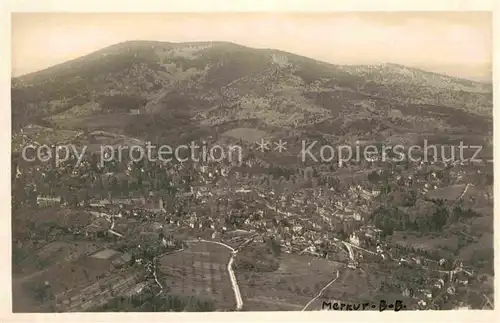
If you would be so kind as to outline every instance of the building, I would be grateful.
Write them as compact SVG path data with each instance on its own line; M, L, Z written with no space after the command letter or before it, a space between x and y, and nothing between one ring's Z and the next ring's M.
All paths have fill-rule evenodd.
M353 245L359 246L360 244L360 240L358 236L354 233L350 235L349 238L350 243L355 244Z

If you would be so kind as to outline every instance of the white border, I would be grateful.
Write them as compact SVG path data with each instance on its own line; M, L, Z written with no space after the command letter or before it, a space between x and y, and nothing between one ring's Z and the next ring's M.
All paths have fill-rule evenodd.
M96 313L74 314L11 314L11 241L10 230L11 226L10 211L10 112L10 50L3 50L0 59L0 76L2 109L0 109L1 137L0 182L4 183L0 190L1 223L0 244L0 253L7 259L1 263L1 284L6 290L0 294L0 322L150 322L197 322L201 321L220 322L278 322L282 321L339 322L379 321L386 322L492 322L498 317L498 305L496 311L459 311L391 312L266 312L214 313ZM68 0L20 0L2 4L0 35L0 48L5 49L10 48L10 12L233 12L256 11L287 12L354 11L493 11L496 0L447 1L425 0L382 0L376 1L348 0L341 2L310 0L239 0L212 1L194 0L164 1L144 0L135 1L117 0L89 0L80 2ZM499 97L500 65L494 63L494 97L495 107L500 106ZM495 267L498 268L499 261L500 240L495 241ZM499 34L500 18L494 10L494 35ZM495 158L494 169L498 173L500 150L495 148L494 153ZM494 181L495 200L499 200L500 181ZM499 228L498 208L495 207L495 233ZM499 300L498 276L495 280L495 300ZM494 45L494 59L500 51L498 40ZM498 142L500 135L496 130L493 139ZM499 119L499 113L494 113L494 120Z

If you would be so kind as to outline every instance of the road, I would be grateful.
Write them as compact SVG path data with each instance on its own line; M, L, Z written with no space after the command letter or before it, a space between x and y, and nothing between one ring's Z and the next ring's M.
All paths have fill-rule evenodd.
M469 188L472 184L468 183L467 184L464 189L464 190L454 203L455 204L459 202L463 197L465 195Z
M232 251L230 252L234 252L235 250L235 249L228 245L218 241L205 240L201 239L197 239L195 240L189 240L185 242L190 243L196 243L198 242L211 243L220 245Z
M377 253L363 248L358 246L354 244L348 243L350 242L341 241L346 247L348 246L353 247L357 249L361 250L370 254L377 255Z
M425 310L433 309L432 308L432 307L437 300L442 297L443 294L447 292L447 289L453 284L449 283L444 286L443 287L439 293L435 296L425 308Z
M321 289L317 296L316 296L307 303L301 311L305 311L308 307L311 304L322 295L323 292L332 284L338 279L339 275L339 271L337 269L336 276L335 278L334 278ZM353 249L351 244L343 241L342 242L346 247L348 251L350 259L353 261L355 261Z
M343 241L342 242L346 247L348 250L350 259L355 262L354 255L351 245Z
M229 273L232 286L234 294L235 294L236 306L236 310L240 310L243 306L243 302L240 290L238 285L237 282L235 274L232 268L233 263L235 258L237 254L237 251L233 251L227 267Z
M302 310L303 311L305 311L309 306L312 303L321 296L324 291L332 284L338 279L339 275L339 271L337 269L336 276L335 278L334 278L321 289L317 295L306 304Z
M232 288L235 296L236 306L237 311L241 310L243 306L243 302L241 294L237 280L234 271L232 267L236 256L238 251L228 245L221 242L200 239L198 240L190 240L186 243L198 243L200 242L217 244L223 246L231 251L231 256L228 263L227 268L229 275L231 283Z

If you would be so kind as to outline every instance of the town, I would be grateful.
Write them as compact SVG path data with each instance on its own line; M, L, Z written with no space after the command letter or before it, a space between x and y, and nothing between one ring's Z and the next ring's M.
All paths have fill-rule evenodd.
M484 227L492 227L492 165L486 162L414 163L406 161L391 163L377 161L345 162L343 166L332 169L331 163L308 166L273 166L252 150L241 165L234 161L178 162L110 160L101 165L97 153L61 162L27 162L18 156L13 155L13 247L14 299L19 298L20 311L73 311L112 310L113 306L124 306L132 311L157 309L171 311L199 308L206 310L253 310L274 308L280 310L320 310L322 301L336 299L342 302L372 302L394 294L394 301L402 298L408 309L490 308L493 303L492 281L493 270ZM350 282L357 279L367 280L364 287L349 288Z

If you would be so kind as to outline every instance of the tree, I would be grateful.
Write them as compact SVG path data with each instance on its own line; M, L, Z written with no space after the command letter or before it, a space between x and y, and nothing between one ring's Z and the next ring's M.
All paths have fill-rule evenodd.
M438 231L442 231L443 228L446 224L448 220L449 214L447 208L444 206L440 206L436 211L430 218L430 221L429 225L432 230Z
M377 172L378 171L372 171L372 172L368 174L368 179L371 183L375 184L379 182L380 178Z
M268 245L272 252L275 258L280 257L281 253L281 246L278 241L277 242L275 238L270 238L268 241Z
M493 266L494 254L494 250L492 246L488 246L474 251L471 258L471 262L473 265L483 269L487 270L488 273L493 274Z

